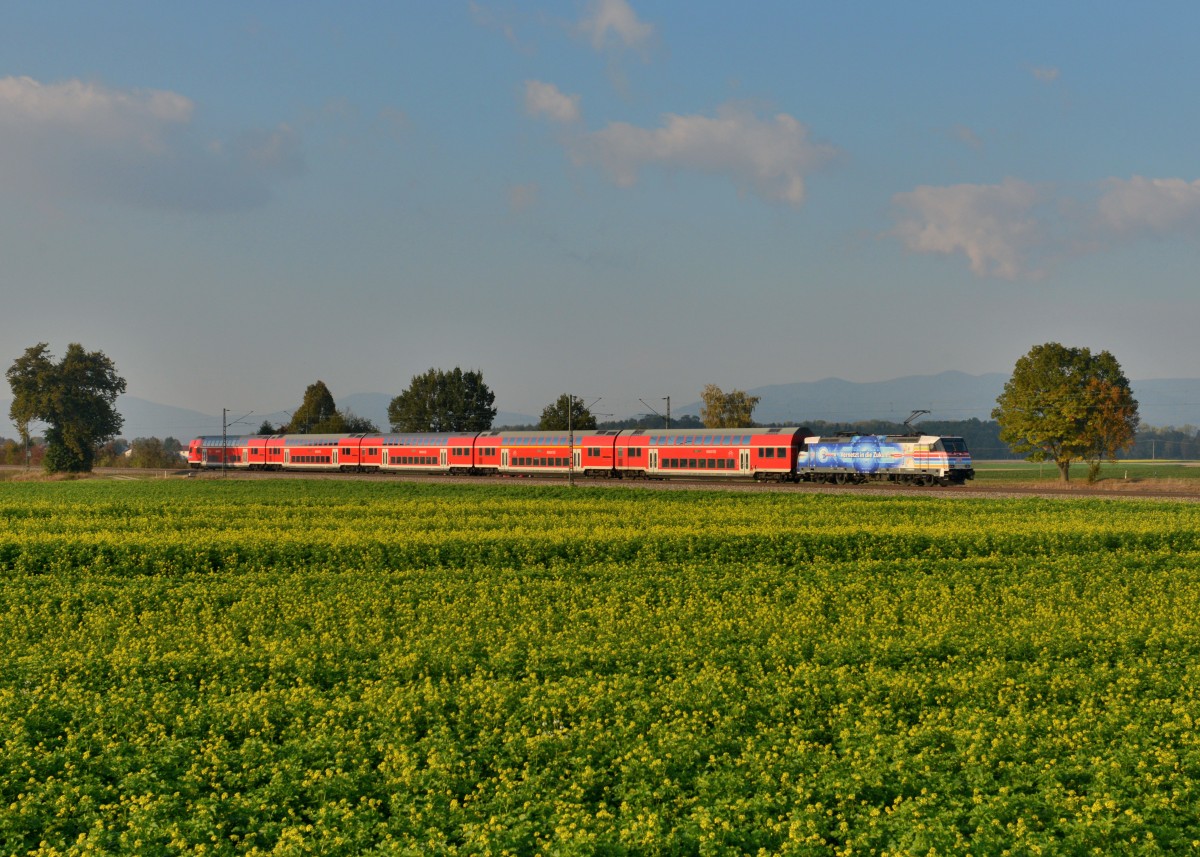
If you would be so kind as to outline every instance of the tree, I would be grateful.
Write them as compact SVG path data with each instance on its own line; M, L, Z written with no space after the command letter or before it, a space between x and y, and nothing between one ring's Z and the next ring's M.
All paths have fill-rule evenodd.
M333 396L323 381L319 380L306 388L301 405L293 413L287 431L291 433L307 434L312 433L341 433L344 429L344 422L337 410Z
M704 404L701 410L701 418L706 428L735 428L752 426L752 412L761 398L735 389L726 394L714 384L707 384L701 394Z
M556 401L543 409L538 426L538 430L559 431L593 429L597 428L597 422L580 397L562 393Z
M476 432L489 430L495 417L494 394L483 381L481 371L464 372L457 367L449 372L433 368L422 374L413 377L409 387L391 401L387 410L393 432Z
M374 434L379 433L379 428L374 422L367 418L358 416L348 409L339 413L341 413L344 425L343 431L348 434Z
M162 440L155 438L137 438L132 443L127 461L130 467L167 469L180 466L184 463L179 454L182 447L178 440L171 437Z
M1070 464L1077 459L1089 461L1089 479L1094 479L1103 458L1113 459L1119 451L1132 445L1139 420L1136 401L1117 360L1107 350L1094 355L1087 348L1065 347L1057 342L1035 346L1016 362L1013 374L997 401L992 417L1001 425L1000 438L1032 461L1052 460L1057 466L1063 483L1069 481Z
M1102 461L1115 462L1119 453L1132 447L1136 439L1136 433L1140 420L1137 403L1133 396L1129 385L1115 359L1103 351L1102 356L1107 355L1111 360L1111 366L1102 366L1101 371L1108 377L1094 378L1088 382L1088 394L1093 403L1089 428L1093 441L1090 448L1083 456L1088 465L1087 482L1092 483L1096 481Z
M259 435L279 433L320 434L354 434L377 433L379 428L369 419L357 416L351 411L338 409L332 394L323 381L319 380L307 387L301 404L293 413L290 422L276 430L269 421L264 421L257 430Z
M77 343L70 344L64 357L55 363L45 342L29 348L12 365L6 373L13 395L10 415L25 440L29 435L29 426L35 419L48 425L45 435L47 449L43 463L47 472L89 472L92 468L97 447L119 433L124 420L115 407L115 399L126 390L126 381L117 374L113 362L101 352L87 352Z

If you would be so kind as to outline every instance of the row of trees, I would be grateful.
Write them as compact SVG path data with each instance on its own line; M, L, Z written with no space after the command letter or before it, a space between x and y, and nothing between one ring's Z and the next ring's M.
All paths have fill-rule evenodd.
M1066 482L1073 461L1086 461L1090 480L1094 479L1102 461L1114 459L1134 444L1139 421L1136 401L1118 362L1110 353L1049 343L1035 346L1018 361L992 415L999 427L999 439L1032 461L1052 460ZM38 343L16 359L6 374L13 393L10 415L28 451L32 422L46 423L43 465L48 471L90 471L100 450L108 460L116 451L103 445L116 437L124 423L114 403L127 386L103 352L88 352L73 342L62 359L55 362L46 343ZM478 432L490 429L496 415L495 396L478 371L432 369L413 377L409 387L390 402L387 413L392 432ZM328 387L319 380L307 388L302 401L286 425L261 424L259 433L378 433L375 423L338 408ZM711 383L702 392L701 422L707 428L750 427L759 398L736 389L727 393ZM591 429L598 423L580 397L564 393L544 409L537 427L546 430ZM135 440L131 457L141 461L170 461L178 449L153 439Z

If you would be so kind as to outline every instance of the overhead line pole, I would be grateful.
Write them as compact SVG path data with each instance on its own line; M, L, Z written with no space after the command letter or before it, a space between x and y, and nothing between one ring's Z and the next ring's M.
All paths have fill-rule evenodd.
M244 415L231 423L227 423L227 417L228 409L223 407L222 430L222 476L226 477L228 466L228 441L227 430L229 425L235 425L240 423L253 413L253 411L248 412Z
M666 403L665 429L670 429L670 396L661 397ZM647 403L646 403L644 399L639 398L639 401L652 411L651 412L663 419L663 415Z

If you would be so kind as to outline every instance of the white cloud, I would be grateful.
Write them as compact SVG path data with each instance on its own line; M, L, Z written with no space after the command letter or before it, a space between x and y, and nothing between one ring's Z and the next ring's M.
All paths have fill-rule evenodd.
M174 93L152 90L125 92L109 90L97 85L74 80L52 85L44 85L28 77L0 78L0 126L10 133L10 129L25 128L30 135L47 135L56 131L65 131L96 141L119 141L150 151L162 151L164 137L172 127L189 123L194 106L189 99Z
M559 123L571 123L580 119L579 95L568 96L561 92L555 85L529 79L525 85L525 109L528 114L534 116L544 116Z
M229 210L263 203L274 181L302 170L297 135L287 127L247 133L227 144L200 141L192 124L194 105L186 96L162 90L117 90L77 80L46 85L27 77L0 78L0 186L39 197L53 196L195 210Z
M1052 83L1058 80L1060 73L1060 69L1052 66L1038 66L1030 68L1030 73L1038 80L1045 83Z
M911 251L949 255L960 252L969 258L971 269L976 275L1012 279L1030 272L1026 265L1028 254L1039 241L1039 223L1031 213L1038 200L1038 191L1030 184L1018 179L1009 178L997 185L921 186L910 192L895 195L893 202L904 211L894 231Z
M780 114L765 120L737 106L726 106L714 116L666 114L661 128L647 129L624 123L612 123L602 130L582 135L571 143L573 157L577 164L595 164L606 170L622 188L635 185L639 170L647 166L729 175L740 188L769 200L800 206L805 198L805 175L830 160L837 153L833 147L809 141L807 128L791 116Z
M590 38L593 48L599 52L615 42L626 48L634 48L638 49L646 47L655 36L655 27L638 19L637 15L626 0L593 0L589 7L589 12L579 25L579 30Z
M1182 226L1194 225L1200 221L1200 180L1191 182L1178 178L1154 179L1135 176L1127 180L1111 179L1105 182L1106 189L1097 203L1100 222L1109 229L1122 233L1144 231L1164 233Z

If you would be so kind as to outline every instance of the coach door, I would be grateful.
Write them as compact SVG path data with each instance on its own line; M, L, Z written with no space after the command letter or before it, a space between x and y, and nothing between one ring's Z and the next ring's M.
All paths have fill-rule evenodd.
M741 449L739 452L739 465L740 473L747 476L750 472L750 449Z
M441 448L439 455L439 460L441 468L446 469L448 461L447 454L447 449Z
M657 449L653 449L649 451L649 472L658 472L658 467L659 453Z

